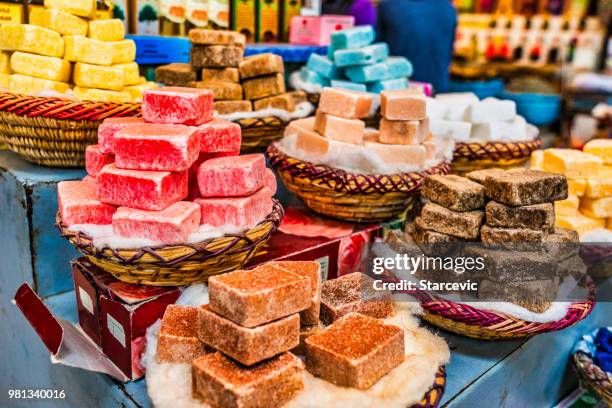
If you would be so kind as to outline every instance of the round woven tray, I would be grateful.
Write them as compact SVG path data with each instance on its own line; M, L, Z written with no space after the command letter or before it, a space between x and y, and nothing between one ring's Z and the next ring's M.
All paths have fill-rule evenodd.
M612 382L609 375L598 366L594 362L590 356L583 352L579 351L572 355L572 364L578 375L582 387L591 390L603 400L607 406L612 406Z
M260 250L280 224L284 211L279 202L274 200L272 212L260 224L245 232L208 240L195 244L190 244L132 249L115 249L105 248L99 249L94 246L91 238L85 234L68 230L58 213L55 223L63 236L94 264L115 276L119 280L130 283L157 286L178 286L207 281L208 277L242 268Z
M53 167L84 167L84 151L88 145L97 143L97 129L102 120L111 117L140 116L140 103L108 103L85 101L79 101L50 97L38 97L0 92L0 142L5 143L7 147L29 161L38 164Z
M542 143L540 139L527 142L514 142L510 143L500 142L476 143L458 143L455 148L452 166L452 174L464 174L472 171L495 167L496 168L508 169L521 166L528 160L532 152L540 148Z
M287 123L277 117L266 117L264 118L248 118L235 120L234 122L240 125L242 130L242 138L241 153L255 153L264 152L269 145L283 137L285 128Z
M432 386L421 401L417 404L412 405L410 408L434 408L438 406L445 390L446 382L446 374L444 366L440 366L435 376L434 382Z
M407 173L392 175L367 175L351 173L324 165L319 165L299 160L283 153L273 144L268 149L267 153L271 164L275 169L288 189L299 197L314 212L342 220L361 223L381 222L397 216L410 209L414 203L415 197L425 177L432 174L447 174L451 168L446 162L420 173Z

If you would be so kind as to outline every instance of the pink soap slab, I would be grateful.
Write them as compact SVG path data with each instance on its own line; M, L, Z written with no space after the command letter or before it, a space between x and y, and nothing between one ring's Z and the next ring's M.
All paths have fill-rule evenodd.
M226 120L218 119L213 119L212 121L199 126L197 131L200 135L201 145L201 152L213 153L222 152L239 152L241 144L241 127L237 124Z
M96 186L95 182L89 181L63 181L58 183L58 205L63 222L67 225L86 224L97 224L102 225L111 224L113 215L116 211L116 207L103 203L96 198Z
M271 169L267 168L266 169L264 175L264 185L271 191L272 195L275 195L277 191L277 182L276 177L274 173Z
M265 159L263 154L250 154L250 155L226 157L211 159L204 162L200 167L198 171L198 181L201 197L241 197L250 195L258 190L264 185Z
M94 187L97 182L96 177L89 175L87 175L80 181L90 183L94 183Z
M116 166L123 169L164 171L185 171L196 161L200 152L200 139L196 128L188 126L164 124L143 124L131 126L120 131L114 136L114 146Z
M201 198L194 200L201 206L201 224L210 225L214 227L231 226L243 229L251 228L264 219L272 210L271 191L266 187L263 188L251 196L234 198Z
M372 96L365 92L354 91L337 88L324 88L321 94L318 108L320 112L348 119L359 119L368 116L370 111L372 100Z
M114 149L114 136L117 132L135 124L140 124L144 123L144 119L137 117L126 117L124 118L109 118L104 120L98 128L98 145L102 153L113 153Z
M199 228L201 215L199 205L192 202L181 201L171 205L165 209L160 211L147 211L124 207L119 207L112 219L113 228L114 232L124 237L135 238L143 238L158 241L164 244L178 244L186 242L189 235Z
M208 89L202 89L178 87L164 87L145 91L143 94L142 108L142 115L146 122L156 123L177 124L192 125L197 126L212 120L213 116L213 92Z
M225 152L209 153L201 152L196 160L190 167L188 173L188 181L189 189L187 200L192 201L197 198L201 197L197 177L199 168L202 163L206 161L214 158L223 157L238 156L240 153L239 149L235 151Z
M96 177L100 170L105 166L114 162L114 156L111 154L106 154L101 152L98 145L90 145L86 147L85 156L85 165L87 173L92 176Z
M183 200L188 194L188 172L164 172L120 169L112 164L104 167L97 177L97 192L99 200L106 203L138 209L157 211L162 210L174 203Z

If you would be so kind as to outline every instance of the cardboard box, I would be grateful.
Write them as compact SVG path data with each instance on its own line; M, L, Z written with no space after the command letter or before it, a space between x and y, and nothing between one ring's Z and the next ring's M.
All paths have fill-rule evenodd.
M353 16L329 15L325 15L320 17L298 16L293 17L291 21L290 36L290 43L301 45L312 45L325 46L330 44L330 34L335 31L346 29L354 26L355 20Z
M17 0L0 0L0 24L13 23L24 23L25 20L24 5L21 1Z
M293 17L300 16L301 11L302 7L302 0L282 0L281 7L281 27L280 38L285 42L289 41L290 26Z
M280 24L280 0L257 0L256 5L256 42L262 42L271 43L278 42L279 38Z
M245 35L247 39L247 42L251 43L255 41L256 25L256 0L231 0L231 30L239 32Z

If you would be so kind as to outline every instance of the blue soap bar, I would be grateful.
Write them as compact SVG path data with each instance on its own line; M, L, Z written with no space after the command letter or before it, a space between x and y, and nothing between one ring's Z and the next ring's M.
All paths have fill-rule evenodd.
M312 53L306 65L310 70L318 73L326 78L331 79L338 79L342 77L340 70L334 65L334 62L327 57Z
M332 80L330 85L334 88L339 88L356 91L366 92L367 88L365 84L361 84L347 81L339 80Z
M300 78L304 81L310 83L317 84L325 87L330 85L330 81L318 73L307 68L303 67L300 71Z
M383 63L377 63L372 65L356 66L346 68L345 71L346 76L353 82L362 83L378 81L388 79L388 67L386 63L382 62Z
M386 79L393 79L405 77L410 77L413 73L413 69L412 65L409 60L404 57L389 57L386 62L388 70L388 75Z
M333 32L330 36L331 42L331 46L337 50L363 47L372 44L375 39L375 31L373 27L368 25L363 26L359 26L339 31Z
M367 88L368 92L375 93L377 94L383 91L388 90L407 89L409 84L407 78L403 78L391 79L373 82L368 84Z
M368 65L384 61L389 57L389 46L385 43L378 43L358 49L351 49L334 51L334 62L337 67L343 67L361 65Z

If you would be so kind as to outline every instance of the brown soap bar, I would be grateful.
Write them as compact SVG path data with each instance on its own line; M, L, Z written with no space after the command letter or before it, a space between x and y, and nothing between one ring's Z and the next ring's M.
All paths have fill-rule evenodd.
M299 346L291 350L292 353L302 356L306 355L306 350L305 343L306 339L313 335L317 334L323 331L324 327L320 322L318 324L312 325L301 326L300 331L300 335Z
M568 186L566 176L559 174L551 173L535 170L523 170L525 171L508 172L495 172L487 176L484 184L487 197L495 201L512 206L521 206L563 200L567 198L568 194Z
M578 253L574 255L569 257L558 262L558 267L557 271L559 276L563 278L571 275L578 283L587 274L588 268ZM591 276L595 276L592 273Z
M210 307L217 313L244 327L254 327L304 310L310 307L311 299L311 283L309 279L267 264L248 271L238 271L212 277L208 281L209 287Z
M554 229L554 233L551 234L546 238L547 242L571 243L579 243L579 236L577 231L565 228L557 227Z
M245 365L251 365L291 349L299 345L300 319L298 314L294 314L263 325L252 328L243 327L213 312L208 305L204 305L199 308L198 329L198 338L205 344L220 351Z
M470 172L465 175L469 180L473 181L482 185L484 185L485 180L487 176L492 174L495 172L500 172L502 173L506 170L495 168L490 169L477 170Z
M359 272L355 272L323 283L321 299L321 311L320 318L323 323L330 324L347 314L353 312L358 312L365 315L377 318L385 318L391 316L394 312L394 306L388 293L380 291L376 291L373 287L373 280L368 276Z
M574 230L557 227L552 234L548 234L544 239L544 249L548 255L558 260L563 260L580 254L580 245L578 232Z
M198 68L214 68L237 67L242 59L244 50L238 47L214 45L210 46L197 46L193 45L191 49L191 66Z
M482 274L501 283L512 282L517 282L549 279L556 275L557 265L557 261L553 258L541 252L519 251L500 249L502 250L486 248L480 245L465 247L464 254L466 257L481 258L484 265Z
M208 89L213 90L214 100L242 100L243 96L243 90L241 85L237 83L228 82L212 81L198 81L190 83L190 87L201 89Z
M309 372L339 386L352 387L363 390L370 388L381 378L404 361L404 332L399 327L385 324L377 319L357 313L352 313L343 317L322 332L311 336L306 341L306 367Z
M520 250L523 248L528 249L533 246L533 243L540 243L546 238L546 233L541 230L537 230L522 228L512 228L492 227L484 224L481 229L481 240L486 245L492 244L492 245L516 250ZM532 249L542 248L539 245Z
M486 280L481 281L478 288L478 298L483 301L492 302L509 302L517 304L524 307L533 312L541 313L547 310L556 298L559 287L559 281L557 277L552 277L549 279L537 280L522 282L507 282L501 283L496 281Z
M241 100L239 101L214 101L214 109L217 113L221 115L225 115L234 113L239 112L252 112L252 103L249 101Z
M295 110L295 106L293 98L288 94L286 93L284 94L268 97L254 101L253 104L255 110L260 110L269 108L285 110L285 111L292 112Z
M202 81L216 81L229 82L240 83L240 79L239 70L236 68L203 68L201 71L201 77Z
M155 81L169 86L177 86L186 87L191 82L196 80L196 74L191 68L190 64L176 63L171 63L173 64L164 65L157 67L155 71Z
M487 225L495 227L516 228L523 228L550 232L554 231L555 216L553 203L545 203L516 207L507 206L497 202L492 201L486 204L486 221Z
M464 240L455 236L444 234L429 230L425 226L421 217L416 217L411 234L414 240L424 253L432 255L438 253L443 254L448 252L452 249L458 247L457 243L464 242Z
M240 75L243 80L245 79L262 76L273 74L280 74L284 73L284 65L282 57L271 53L265 53L248 57L239 64Z
M273 266L296 274L309 279L311 286L311 291L310 306L306 309L300 312L301 325L314 325L319 323L322 283L321 267L319 263L315 261L280 261L272 264Z
M244 48L246 44L246 38L243 34L236 32L224 30L194 29L190 29L189 32L189 39L191 43L198 45L217 45L232 46Z
M480 233L480 227L484 218L484 211L475 211L457 212L449 210L437 204L429 202L423 208L421 214L422 225L429 230L466 239L477 239Z
M303 91L292 91L288 93L293 99L294 100L294 104L297 105L304 102L307 102L308 100L307 94Z
M243 81L243 85L245 93L245 99L254 100L265 98L271 96L282 94L286 92L284 77L282 74L273 74L275 75L264 76Z
M422 196L448 209L459 212L475 210L484 208L485 202L485 190L483 186L479 184L462 177L454 175L435 175L427 177L424 181L421 191Z
M207 350L205 344L201 343L197 336L198 316L198 308L194 307L173 305L169 305L166 309L163 317L159 333L156 358L159 363L189 363L194 359L202 355L206 354Z
M305 366L299 358L290 353L285 353L250 367L246 367L234 361L220 353L216 352L199 358L192 362L192 388L194 398L199 400L213 408L276 408L284 405L292 399L296 393L303 389L302 372Z

